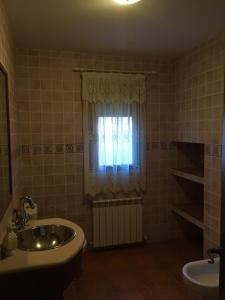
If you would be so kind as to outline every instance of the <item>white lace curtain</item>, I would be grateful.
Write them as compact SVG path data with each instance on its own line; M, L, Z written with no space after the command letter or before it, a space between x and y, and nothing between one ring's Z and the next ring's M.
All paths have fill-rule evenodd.
M141 75L135 75L88 72L83 74L82 88L83 108L84 134L84 173L85 194L94 198L98 198L139 195L144 192L145 188L146 175L145 160L145 99L146 95L145 88L145 77Z
M132 102L143 104L145 101L146 96L145 85L145 77L142 75L138 75L107 73L101 73L87 72L83 74L83 81L82 85L83 89L83 100L92 103L134 103Z

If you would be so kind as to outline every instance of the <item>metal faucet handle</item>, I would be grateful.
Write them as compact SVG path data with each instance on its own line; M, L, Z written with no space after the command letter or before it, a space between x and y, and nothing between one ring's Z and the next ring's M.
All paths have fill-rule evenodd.
M23 211L21 214L21 211L20 213L18 209L14 209L13 211L12 218L12 223L14 230L19 230L25 227L26 223L29 221L30 217L30 216Z
M29 204L30 208L32 208L32 210L35 206L34 202L31 196L25 196L21 198L20 199L20 203L23 204L23 208L24 208L24 204L27 203Z
M15 230L19 230L25 227L30 218L30 216L27 212L26 209L25 204L29 204L29 208L33 209L35 208L35 204L33 200L30 196L25 196L21 198L20 199L20 209L14 209L12 215L12 221L15 228Z

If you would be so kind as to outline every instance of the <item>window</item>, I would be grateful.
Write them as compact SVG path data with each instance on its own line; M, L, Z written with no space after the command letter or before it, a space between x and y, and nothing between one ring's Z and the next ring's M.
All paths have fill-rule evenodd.
M114 166L131 165L133 161L133 146L132 123L132 117L98 117L98 157L99 167L106 166Z
M89 72L82 72L82 79L83 116L84 142L84 179L85 195L93 199L100 199L133 195L140 195L145 189L146 184L145 139L145 116L146 110L145 99L146 95L145 86L145 76L138 74L125 74L111 73Z

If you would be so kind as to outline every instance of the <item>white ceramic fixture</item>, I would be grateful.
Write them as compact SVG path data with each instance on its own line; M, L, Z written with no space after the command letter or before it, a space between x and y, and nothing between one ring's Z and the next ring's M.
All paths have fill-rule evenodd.
M134 4L142 0L113 0L117 3L123 5L129 5Z
M19 248L13 251L12 255L0 261L0 274L13 273L22 271L26 271L48 267L63 265L70 261L74 257L82 250L85 240L84 232L78 225L68 220L59 218L48 218L50 219L30 220L25 230L23 230L17 234L23 233L19 242ZM52 244L49 248L49 241L47 242L45 234L44 234L48 227L49 228L57 233L57 240L55 235L51 235L51 240ZM66 229L67 233L69 233L66 240L60 245L62 229ZM31 240L32 231L38 233L39 235ZM40 237L41 232L43 237L39 242L36 238ZM35 242L36 242L36 249L34 249ZM76 235L72 235L74 231ZM45 249L41 249L43 245Z
M212 300L217 300L219 291L219 258L216 258L214 264L210 264L207 260L201 260L188 263L184 265L183 270L183 279L190 289L201 297L203 297L199 299L207 300L211 299Z

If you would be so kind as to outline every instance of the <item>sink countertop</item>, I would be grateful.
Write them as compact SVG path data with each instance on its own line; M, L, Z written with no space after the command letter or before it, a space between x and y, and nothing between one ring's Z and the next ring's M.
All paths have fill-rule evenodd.
M37 269L52 266L63 265L71 259L82 249L85 239L83 230L76 224L72 222L65 219L57 218L50 218L48 219L42 219L29 221L28 225L24 228L26 229L41 225L63 225L71 228L75 230L76 234L74 239L68 243L58 248L48 250L40 251L26 251L18 249L12 251L12 255L0 261L0 274L13 273L23 271L28 271L33 269Z

